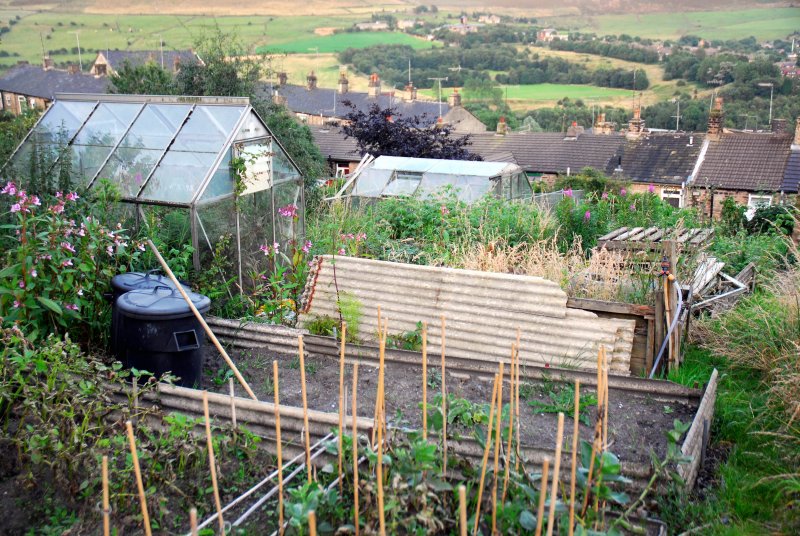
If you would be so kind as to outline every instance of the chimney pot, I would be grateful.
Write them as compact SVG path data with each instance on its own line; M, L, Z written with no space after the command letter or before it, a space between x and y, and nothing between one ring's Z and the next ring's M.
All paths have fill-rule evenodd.
M723 98L718 96L715 100L713 109L709 112L708 129L708 135L718 139L722 132L724 121Z
M451 108L458 107L462 106L461 95L455 87L453 92L448 98L448 104Z
M340 94L346 94L349 89L349 81L347 77L345 72L340 72L340 75L338 83L338 90Z
M288 80L288 76L286 72L280 72L279 71L278 76L279 85L282 86L286 85Z
M781 119L773 119L771 125L771 131L776 134L782 134L786 133L787 129L787 122L785 119Z
M49 56L44 56L43 59L43 68L45 71L52 70L54 67L54 63L53 59Z
M502 135L506 135L508 131L508 127L505 116L501 116L497 124L496 130L497 134Z
M314 90L317 88L317 77L314 72L313 70L312 70L307 77L307 88L309 91Z
M368 97L373 98L377 98L381 92L381 88L380 79L377 73L371 73L368 86Z
M796 124L793 143L793 149L798 150L800 150L800 118L799 116L796 120Z

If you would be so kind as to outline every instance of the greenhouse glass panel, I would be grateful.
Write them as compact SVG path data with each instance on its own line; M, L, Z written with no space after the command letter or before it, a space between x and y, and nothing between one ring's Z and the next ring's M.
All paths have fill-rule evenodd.
M211 200L233 194L234 188L233 175L230 166L232 149L227 149L220 164L210 180L198 203L206 203Z
M176 151L169 151L161 161L152 176L148 181L140 197L144 199L183 203L189 203L216 160L216 153L195 153Z
M86 187L93 176L95 176L105 161L112 148L101 146L91 146L73 145L71 148L71 163L72 175L76 182L76 187Z
M146 106L134 123L130 130L121 143L120 147L153 149L164 150L172 140L192 107L188 105L159 105L155 104Z
M125 133L128 127L142 107L142 104L130 103L117 103L113 104L103 103L98 106L75 138L74 144L81 145L96 145L113 147Z
M208 152L218 153L227 140L232 130L236 125L243 112L243 107L221 106L197 106L192 112L188 120L181 130L170 149L171 151Z
M255 275L265 271L268 266L268 258L259 248L263 245L271 246L274 240L273 235L272 190L265 190L239 198L239 223L243 278L245 283L251 286L255 284Z
M198 235L198 258L201 266L209 266L213 261L214 256L219 249L225 260L224 273L219 276L226 281L235 278L238 282L238 259L236 233L236 208L233 196L219 201L197 207L196 212L196 224Z
M39 142L55 141L58 137L59 131L63 131L68 139L74 136L77 131L89 116L95 106L95 102L56 102L35 128L33 134Z
M274 205L277 212L275 215L275 228L276 240L284 247L290 240L303 235L303 221L299 212L295 209L301 206L302 201L301 198L302 193L301 186L296 182L278 184L273 188L274 196ZM297 213L298 219L287 214L291 213Z
M294 166L277 143L272 143L273 157L273 179L274 185L289 181L296 181L300 176L299 172Z
M119 147L111 156L107 163L98 175L98 179L106 178L118 186L123 197L135 197L143 185L159 158L163 154L163 150L126 147Z

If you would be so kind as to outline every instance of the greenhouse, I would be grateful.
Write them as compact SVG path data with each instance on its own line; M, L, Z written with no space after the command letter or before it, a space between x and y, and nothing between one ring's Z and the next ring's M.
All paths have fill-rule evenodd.
M240 287L248 275L263 270L264 255L258 248L264 244L285 244L304 235L303 179L300 172L246 98L68 94L60 94L2 168L2 178L20 180L31 191L76 190L80 192L114 184L121 198L124 220L166 233L174 246L192 241L195 268L207 267L214 255L221 254L232 260L232 272L225 277L238 277Z
M452 188L460 201L471 203L488 194L508 200L530 198L532 194L532 188L522 168L513 163L430 159L384 156L380 156L364 168L356 178L350 195L363 198L375 198L408 195L416 195L428 197L448 187Z

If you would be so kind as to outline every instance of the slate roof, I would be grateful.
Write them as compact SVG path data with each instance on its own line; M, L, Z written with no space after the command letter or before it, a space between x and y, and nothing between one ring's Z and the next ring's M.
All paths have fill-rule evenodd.
M721 135L719 139L710 139L706 152L693 183L699 186L707 184L718 188L756 192L761 191L780 191L783 182L786 166L791 150L791 137L787 135L730 131Z
M6 91L24 95L54 100L56 93L107 93L107 80L83 73L71 74L66 71L52 69L44 70L41 66L26 64L13 67L0 79L0 91Z
M133 66L143 65L150 62L161 63L161 50L139 51L131 51L109 50L101 52L113 70L119 70L127 60ZM196 54L190 50L163 50L163 59L164 68L168 70L173 70L177 59L179 64L189 64L198 62L199 60Z
M679 185L688 180L694 169L703 144L703 134L666 133L653 133L634 139L627 140L624 145L621 165L625 177L635 182L666 184L674 184Z
M797 193L800 189L800 148L792 151L788 159L781 188L781 191L789 193Z
M575 173L586 167L591 167L612 174L622 153L625 140L622 134L592 134L582 133L576 138L566 139L563 133L512 133L502 136L491 133L471 135L468 150L484 157L506 152L512 153L516 162L528 172L537 173L566 173L568 168Z
M366 92L348 92L341 95L336 89L324 88L317 88L309 91L306 86L288 84L275 88L281 96L285 97L288 109L294 112L312 115L321 115L327 117L342 117L351 110L344 105L345 101L350 101L356 106L357 110L368 113L371 106L376 103L382 108L387 108L391 105L397 109L397 115L402 117L425 116L423 124L430 125L435 123L439 114L439 103L430 101L419 101L405 102L396 95L393 99L387 92L376 98L370 98ZM270 85L263 85L257 91L263 98L271 98ZM443 117L450 109L448 103L442 103L441 109Z
M348 161L355 162L361 159L361 155L356 142L353 138L345 138L338 127L334 126L328 126L324 127L313 125L309 125L314 140L324 157L339 161Z

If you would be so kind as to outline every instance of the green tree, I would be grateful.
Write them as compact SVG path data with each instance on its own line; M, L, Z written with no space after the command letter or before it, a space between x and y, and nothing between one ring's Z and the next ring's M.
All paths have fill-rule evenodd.
M38 119L40 112L37 110L28 110L24 114L17 116L4 112L0 114L0 166L5 164L15 149L28 133Z
M133 66L126 60L120 69L111 75L111 92L121 94L145 94L166 95L175 94L175 85L172 75L159 65L154 62Z

